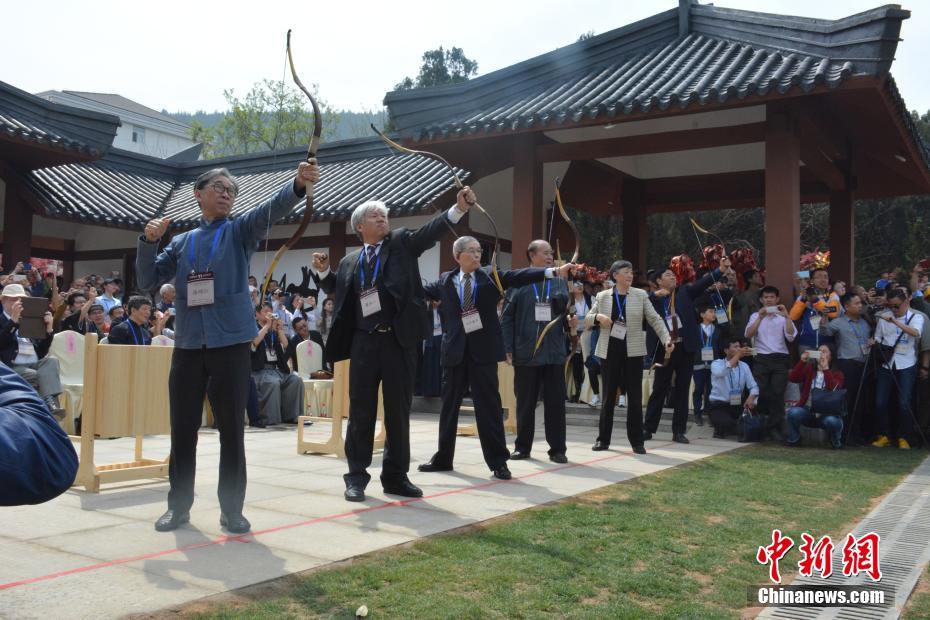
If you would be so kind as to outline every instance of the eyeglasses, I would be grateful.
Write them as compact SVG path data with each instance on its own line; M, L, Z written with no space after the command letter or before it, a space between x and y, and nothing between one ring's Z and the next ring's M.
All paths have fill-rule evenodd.
M469 253L477 256L481 256L483 254L483 250L480 248L469 248L461 251L463 252L461 253Z
M237 195L237 190L232 186L226 186L223 182L219 181L212 182L210 186L217 194L221 195L226 192L230 197L235 198Z

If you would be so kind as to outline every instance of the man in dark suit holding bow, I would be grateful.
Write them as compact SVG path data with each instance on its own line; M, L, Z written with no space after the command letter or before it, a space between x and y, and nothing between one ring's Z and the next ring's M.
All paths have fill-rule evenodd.
M466 389L470 387L475 406L475 416L484 459L496 478L504 480L512 478L506 463L510 455L506 445L496 365L505 359L502 332L496 306L502 297L490 274L490 267L481 268L481 246L475 238L463 235L453 243L453 254L460 268L443 274L438 281L426 287L427 295L435 301L440 301L439 309L443 331L440 362L443 368L442 399L439 434L439 449L428 463L420 465L419 471L430 472L452 470L459 410ZM563 278L574 265L567 264L557 269L530 268L506 271L499 274L504 287L526 285L559 275Z
M365 489L371 478L366 469L371 465L379 386L383 389L384 421L387 437L384 449L381 482L386 493L410 497L422 497L422 491L410 482L407 475L410 457L409 438L409 418L416 372L417 345L433 332L418 265L418 258L438 241L447 225L457 223L475 201L473 191L464 188L457 193L457 204L414 232L405 228L390 231L387 208L381 201L370 201L356 207L351 216L351 225L364 243L363 249L350 253L341 260L336 273L330 271L327 255L314 253L313 268L318 274L320 286L325 293L335 292L334 318L325 351L328 361L335 362L351 358L349 385L349 421L345 448L349 471L344 477L346 501L365 501Z

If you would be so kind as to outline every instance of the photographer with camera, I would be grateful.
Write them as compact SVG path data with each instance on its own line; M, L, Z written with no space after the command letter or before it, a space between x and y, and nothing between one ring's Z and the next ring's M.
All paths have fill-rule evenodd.
M835 411L822 410L814 400L815 390L828 391L842 390L844 386L844 376L842 372L831 369L832 352L829 346L822 345L815 351L805 351L789 375L789 380L800 385L800 397L796 405L790 408L787 413L789 431L785 446L797 447L801 445L800 429L802 425L813 428L821 428L827 432L833 449L842 448L843 417Z
M914 416L912 404L918 368L918 346L924 326L924 317L910 310L908 296L905 291L896 288L886 292L887 310L878 314L878 323L874 332L880 358L876 389L876 421L878 436L872 445L878 447L891 446L889 416L893 414L897 418L898 448L910 449L908 438L913 429ZM897 407L892 407L892 394L895 387L898 395Z
M832 344L832 337L820 338L819 330L824 318L835 319L840 315L840 300L836 292L830 289L829 274L825 268L816 268L810 272L810 280L799 278L801 294L796 299L790 311L791 320L799 323L800 333L798 339L800 353L815 349L822 343ZM799 276L804 273L800 271Z
M725 438L726 434L735 432L737 421L745 409L753 410L760 393L759 388L748 365L742 359L752 356L752 350L744 339L735 335L720 339L726 359L715 359L710 365L710 394L706 412L714 428L713 438ZM749 391L748 398L743 398L745 389Z
M788 344L797 337L797 329L790 319L785 306L779 303L779 290L773 286L765 286L760 291L760 299L762 306L759 311L751 315L746 328L745 337L753 340L756 352L752 368L754 377L759 386L759 413L766 415L767 436L775 440L781 440L783 436L781 431L785 410L785 392L788 380L789 360Z
M272 303L266 302L256 309L256 319L259 330L257 336L253 339L251 348L252 376L257 386L261 420L270 425L297 422L297 417L303 413L304 401L303 383L299 376L291 373L287 363L286 349L288 340L283 320L280 314L272 312Z

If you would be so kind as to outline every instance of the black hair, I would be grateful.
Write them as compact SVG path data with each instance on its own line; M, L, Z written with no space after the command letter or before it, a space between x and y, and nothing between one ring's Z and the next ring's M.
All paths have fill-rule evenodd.
M774 294L776 297L780 295L779 289L777 287L770 285L766 285L760 289L759 295L760 299L764 294Z
M902 301L907 301L908 297L906 293L902 290L898 288L894 288L886 291L886 297L889 301L892 299L898 299Z
M854 298L859 298L859 294L852 292L848 292L840 297L840 301L843 306L844 307L848 306Z
M87 295L82 292L74 292L69 294L66 300L67 306L73 306L75 302L78 297L83 297L87 301Z
M153 305L151 300L148 297L140 295L137 295L130 297L127 303L127 309L130 311L139 309L146 305L151 306Z
M292 327L296 328L299 322L302 321L306 321L306 318L302 316L297 316L292 319Z

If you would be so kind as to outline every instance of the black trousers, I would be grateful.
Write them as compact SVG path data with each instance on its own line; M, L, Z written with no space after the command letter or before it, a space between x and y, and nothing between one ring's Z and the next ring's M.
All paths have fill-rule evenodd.
M584 379L584 374L585 370L582 353L578 352L571 355L571 361L572 375L575 387L575 396L574 400L577 401L580 395Z
M516 398L517 436L515 442L515 450L530 454L535 434L535 411L541 389L543 393L545 437L549 446L549 455L566 453L566 433L565 380L564 367L558 364L532 366L524 365L514 366L514 387Z
M345 446L349 472L344 476L345 484L366 486L370 479L367 468L371 465L377 412L379 384L382 389L386 438L383 454L381 481L388 482L406 479L410 460L409 431L409 417L417 367L417 347L403 348L392 332L382 333L357 330L354 335L351 350L349 393L350 398L348 427Z
M246 464L244 442L244 417L249 393L251 361L249 342L215 349L174 349L169 379L171 446L169 469L170 488L168 496L168 508L181 512L187 512L193 504L198 432L201 425L204 396L208 390L221 445L219 469L218 496L222 512L229 514L241 513L246 491Z
M626 425L628 440L631 446L643 446L642 377L643 356L627 357L624 348L618 347L618 351L608 350L607 359L601 363L601 376L603 380L603 389L598 440L605 445L610 445L612 433L614 410L618 395L618 390L622 390L626 397L627 414Z
M731 405L725 402L720 402L710 401L705 412L709 417L712 425L717 433L724 435L731 434L735 434L737 430L737 422L743 411L742 405Z
M856 440L865 440L871 436L871 424L874 399L874 388L875 376L871 369L864 374L866 363L847 359L837 359L834 364L836 369L842 372L844 377L844 386L847 391L847 416L843 431L845 440L850 436Z
M787 354L775 353L771 354L755 355L752 370L754 378L759 388L759 394L757 412L766 416L766 433L781 433L785 415L785 393L787 385L789 372L789 358Z
M477 429L484 460L492 471L504 465L511 456L506 444L496 362L484 364L475 363L470 356L466 345L463 361L455 366L443 367L442 396L438 443L438 450L432 458L434 464L453 467L457 429L461 404L466 390L470 390L474 406Z
M652 433L656 433L662 414L662 410L671 389L673 413L672 428L674 434L684 434L687 429L687 422L689 405L688 400L688 393L692 377L694 354L686 351L683 343L677 343L668 361L664 366L655 369L652 390L647 406L645 424L646 430ZM671 386L674 375L674 387Z

